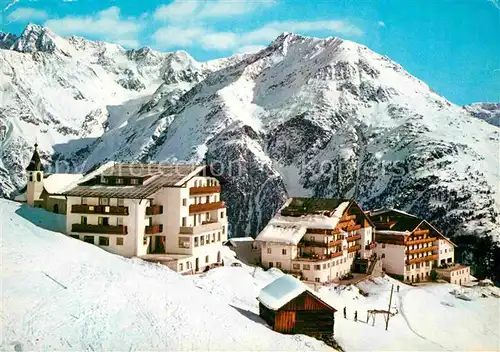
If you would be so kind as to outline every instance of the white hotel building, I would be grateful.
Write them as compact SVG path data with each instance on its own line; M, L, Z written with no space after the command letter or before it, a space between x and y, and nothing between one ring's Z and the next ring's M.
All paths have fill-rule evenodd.
M165 264L175 271L186 273L199 272L214 264L221 262L221 251L223 241L227 240L227 221L225 204L220 198L220 179L214 176L209 166L189 165L120 164L109 163L88 174L76 185L64 193L67 200L67 233L72 237L97 245L110 252L129 257L137 256L146 260Z
M315 282L326 282L338 279L350 271L356 258L367 260L372 257L372 251L375 245L373 241L373 227L370 220L363 212L355 201L337 199L290 198L256 238L261 247L261 262L264 267L275 267L300 276L303 280Z

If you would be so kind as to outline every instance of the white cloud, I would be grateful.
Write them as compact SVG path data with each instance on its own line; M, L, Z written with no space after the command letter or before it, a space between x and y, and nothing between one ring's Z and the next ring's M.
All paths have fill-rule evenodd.
M206 33L206 29L199 27L185 28L173 26L163 27L157 30L153 35L153 39L157 45L166 48L178 46L190 46L194 45L201 36Z
M201 36L200 41L202 46L206 49L213 49L218 50L231 49L238 45L238 38L235 33L227 32L216 32L214 33L209 33Z
M385 23L382 21L378 21L377 24L378 26L382 27L386 27Z
M238 48L236 52L240 54L244 54L253 53L257 52L265 48L267 46L261 45L247 45L239 48Z
M128 18L126 19L120 18L120 8L113 6L98 13L94 16L72 16L56 19L49 19L43 24L55 32L61 35L72 35L76 34L86 36L95 36L107 41L127 43L127 46L132 46L133 43L138 44L137 36L141 29L141 24L136 18Z
M167 5L163 5L156 9L154 13L154 18L157 20L180 21L185 21L191 19L185 17L193 14L196 10L200 4L198 1L188 1L176 0L171 3Z
M12 22L15 21L24 21L28 20L33 21L46 19L48 16L47 12L43 11L44 10L39 10L32 8L18 8L10 13L7 17L8 20Z
M487 0L487 1L492 3L494 7L495 6L498 9L500 9L500 4L499 0Z
M272 22L254 30L245 33L221 32L208 28L200 26L187 27L177 26L168 26L160 28L154 33L153 38L156 46L163 48L198 45L208 50L238 50L252 46L257 46L261 47L274 39L281 33L286 31L304 34L312 34L316 33L329 34L339 34L355 36L363 35L363 31L359 28L344 20L331 20L329 21L286 21Z
M238 16L250 13L256 10L260 7L269 7L276 3L272 0L227 0L205 1L195 1L175 0L169 4L158 7L154 13L154 19L159 20L173 22L191 22L203 19L210 19Z

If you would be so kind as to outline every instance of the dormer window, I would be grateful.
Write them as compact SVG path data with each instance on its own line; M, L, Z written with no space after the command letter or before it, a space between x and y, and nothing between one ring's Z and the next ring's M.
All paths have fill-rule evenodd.
M117 178L116 180L116 184L119 185L120 185L124 184L124 180L121 178Z
M130 181L131 184L133 185L137 185L139 184L139 180L134 178L133 177Z

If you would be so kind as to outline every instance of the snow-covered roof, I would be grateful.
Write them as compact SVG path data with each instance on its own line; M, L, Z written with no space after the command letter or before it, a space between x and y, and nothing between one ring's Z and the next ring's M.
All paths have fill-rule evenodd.
M77 174L55 173L57 174L52 174L47 177L43 180L44 187L47 193L52 194L60 194L68 189L76 182L82 179L83 175L81 174Z
M13 198L15 199L13 200L20 202L25 202L27 201L26 194L24 191L23 193L19 194Z
M410 232L408 231L404 231L386 230L376 230L376 233L379 234L397 235L405 235L405 236L410 234Z
M250 241L254 241L254 238L250 237L233 237L228 239L235 242L243 242Z
M378 208L380 209L370 210L366 211L365 213L370 216L374 216L387 213L389 212L393 212L398 213L403 215L408 216L415 218L417 218L417 216L413 215L398 209L390 208Z
M306 291L310 291L310 289L302 282L290 275L284 275L263 288L260 292L258 297L258 301L268 308L273 310L277 310L296 297Z

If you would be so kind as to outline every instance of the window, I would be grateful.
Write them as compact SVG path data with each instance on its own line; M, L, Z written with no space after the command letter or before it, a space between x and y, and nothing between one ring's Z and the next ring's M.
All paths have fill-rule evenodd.
M124 199L122 198L118 198L117 201L117 206L124 206Z
M83 205L87 205L88 203L88 199L86 197L82 197L81 200L81 204Z
M445 253L447 253L447 249L445 249Z
M123 245L123 237L117 237L116 240L116 245L121 246Z
M273 266L273 262L269 262L269 268L272 268Z
M109 238L107 237L101 237L100 235L99 240L99 245L102 246L109 246Z
M187 225L187 219L188 218L184 217L182 219L182 227L186 227Z
M222 233L218 232L217 239L217 241L221 241L221 234Z
M296 270L300 270L300 264L293 264L293 269Z
M327 268L327 264L323 264L323 269L326 269Z
M210 242L210 234L206 235L206 244L209 244Z
M287 254L287 250L286 249L282 249L282 255L286 255Z
M303 264L303 270L310 270L310 265L308 264Z
M104 184L108 184L109 180L108 182L108 178L102 177L101 182Z
M187 206L187 199L185 198L182 199L182 204L183 206Z
M381 257L384 258L385 258L385 253L383 253Z
M320 278L315 278L315 282L320 282Z
M215 242L216 240L216 238L215 231L212 235L212 242Z
M205 243L205 236L200 236L200 245L204 245Z
M79 235L70 235L70 237L75 239L79 239Z
M267 254L271 254L271 248L267 248Z
M29 182L33 182L33 176L30 172L29 178Z
M194 247L198 247L198 237L194 237Z
M420 263L416 263L416 268L419 269L420 267Z
M188 237L179 237L178 242L179 249L180 248L190 248L190 238Z
M41 180L41 173L37 173L37 182L40 182Z
M210 203L210 196L206 196L206 201L204 202L209 203Z
M406 268L407 271L411 270L410 269L410 265L407 265Z
M208 221L210 220L210 213L206 212L205 215L205 220Z
M221 219L224 218L224 212L220 212L220 217Z
M179 263L179 271L181 271L182 273L183 269L183 263Z
M104 226L109 226L109 217L98 217L98 224Z
M276 262L276 267L280 269L281 269L281 262Z
M103 205L108 206L109 204L109 198L99 198L99 205Z
M192 262L188 261L186 263L186 269L188 269L188 271L191 267L191 263Z
M225 234L225 226L223 226L222 229L222 234Z
M321 270L321 265L314 265L314 270Z
M124 180L121 178L117 178L115 182L117 185L121 185L124 184Z
M428 267L430 266L430 262L427 261L426 264L427 268Z
M138 185L139 183L138 179L132 178L130 181L131 185Z
M209 258L208 254L205 258L205 262L208 263L209 263Z
M384 243L382 243L382 248L385 248L386 246L386 244Z
M94 244L94 236L84 236L84 242L85 242L89 243Z
M81 216L81 224L82 224L86 225L87 223L87 217L85 216Z
M143 245L147 245L148 239L145 237L143 237Z
M117 226L123 225L123 217L117 217Z

